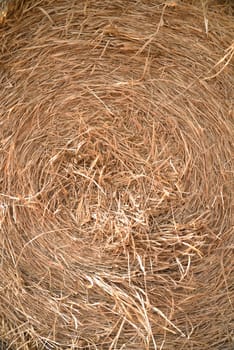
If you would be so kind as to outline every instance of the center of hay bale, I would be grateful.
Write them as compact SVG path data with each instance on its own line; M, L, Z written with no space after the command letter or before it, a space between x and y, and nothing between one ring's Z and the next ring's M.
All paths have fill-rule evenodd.
M4 325L1 336L17 347L23 346L27 349L163 349L183 349L216 349L220 346L232 343L231 312L233 272L230 268L231 250L233 246L231 208L233 120L231 114L233 67L231 60L233 52L230 18L212 10L211 33L208 37L203 29L203 10L187 4L164 5L151 2L121 1L77 1L70 3L60 1L27 2L19 21L9 19L0 32L2 42L1 63L0 159L1 173L0 206L1 224L0 239L1 255L1 313Z

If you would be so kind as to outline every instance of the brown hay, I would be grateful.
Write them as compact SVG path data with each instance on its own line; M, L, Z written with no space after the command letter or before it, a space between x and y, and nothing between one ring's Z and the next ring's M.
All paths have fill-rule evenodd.
M1 217L0 242L1 255L0 280L0 295L1 337L16 349L141 349L233 349L234 339L234 290L232 197L233 185L233 86L234 24L226 5L198 7L195 2L118 0L86 1L40 0L26 2L22 11L10 15L0 29L1 46L0 65L0 127L0 213Z

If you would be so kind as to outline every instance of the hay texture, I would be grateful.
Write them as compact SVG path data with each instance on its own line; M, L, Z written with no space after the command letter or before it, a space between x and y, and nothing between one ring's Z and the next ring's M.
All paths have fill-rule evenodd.
M234 345L234 288L232 199L233 183L233 84L234 25L229 4L197 6L197 2L117 0L45 1L27 1L21 9L8 16L0 29L1 50L0 57L0 265L0 299L1 339L14 349L165 350L185 349L232 350Z

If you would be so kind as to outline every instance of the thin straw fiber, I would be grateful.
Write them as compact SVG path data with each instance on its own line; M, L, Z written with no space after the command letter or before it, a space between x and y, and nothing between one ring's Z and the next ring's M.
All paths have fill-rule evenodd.
M61 349L110 350L234 350L234 316L233 211L234 67L234 25L232 3L218 1L98 0L30 0L11 5L6 10L0 26L0 319L0 336L3 346L12 350Z

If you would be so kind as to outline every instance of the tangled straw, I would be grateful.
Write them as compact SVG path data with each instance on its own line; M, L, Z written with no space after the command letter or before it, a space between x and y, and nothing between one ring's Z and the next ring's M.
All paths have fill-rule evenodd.
M232 197L233 185L233 42L234 26L226 5L211 5L205 10L189 2L132 0L73 1L57 0L29 1L20 11L8 17L0 29L1 46L0 63L0 142L0 259L0 300L1 336L13 349L154 350L192 349L231 350L234 342L234 289Z

